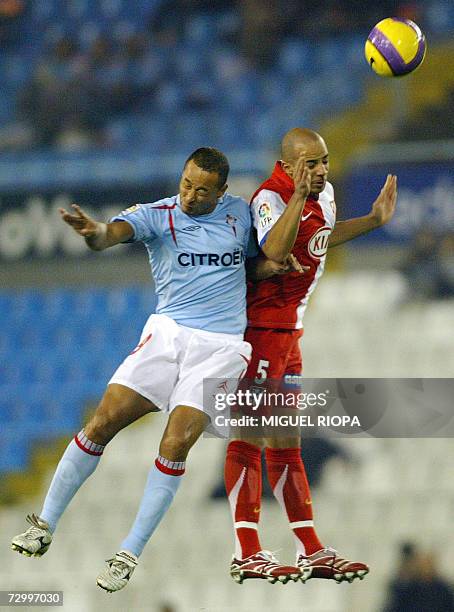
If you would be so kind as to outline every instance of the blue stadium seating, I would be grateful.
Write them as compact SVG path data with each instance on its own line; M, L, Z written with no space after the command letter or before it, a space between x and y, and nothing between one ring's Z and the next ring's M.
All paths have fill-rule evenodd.
M45 290L30 289L0 293L0 473L26 468L30 449L35 441L46 436L69 435L81 426L86 408L99 400L108 381L116 368L136 345L146 319L155 309L157 298L150 287L132 287L76 289L64 288Z
M364 60L364 33L357 35L340 35L317 41L294 36L283 41L277 52L274 66L260 70L251 69L236 46L225 41L241 27L240 11L200 11L182 23L176 48L161 43L148 28L149 20L165 4L165 0L102 0L95 2L88 0L45 0L32 4L24 16L20 42L14 52L4 54L0 60L0 74L3 95L0 104L0 122L14 121L14 100L30 77L36 65L62 36L71 36L85 52L100 33L112 39L117 46L108 69L104 67L97 75L103 85L127 83L146 91L128 112L111 113L111 125L106 127L109 140L114 147L149 147L153 141L155 150L171 154L182 144L188 149L203 125L202 133L216 140L215 144L222 149L246 149L252 147L273 146L282 134L282 113L292 118L285 126L306 123L316 127L321 118L343 110L359 100L370 72ZM453 30L454 4L445 0L433 0L424 4L421 19L426 26L443 35ZM117 59L126 36L136 32L144 34L151 47L141 59ZM257 124L247 119L252 112L259 116ZM237 129L236 117L241 114L241 129Z

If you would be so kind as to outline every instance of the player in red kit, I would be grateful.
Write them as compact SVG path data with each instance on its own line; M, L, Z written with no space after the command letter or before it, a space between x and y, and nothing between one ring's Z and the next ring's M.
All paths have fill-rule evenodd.
M336 210L333 186L327 180L329 165L328 149L322 137L311 130L296 127L285 135L282 142L282 159L276 163L273 173L257 190L251 199L251 210L259 244L264 254L275 262L284 262L291 252L304 268L304 274L295 273L270 277L248 287L248 326L245 337L254 350L245 378L256 379L281 379L286 375L301 375L302 361L299 342L303 332L302 318L309 299L324 269L327 249L345 242L387 223L393 217L397 196L397 178L389 175L369 214L363 217L336 222ZM300 435L290 431L288 437L253 438L240 435L228 445L225 468L225 483L234 522L236 548L231 567L231 576L239 582L249 578L268 578L266 559L269 553L263 550L258 536L261 496L261 449L265 448L267 475L275 496L286 514L295 538L296 548L296 564L300 569L302 580L321 578L352 582L356 578L362 579L369 571L367 564L345 560L337 551L321 542L314 528L311 496L300 449ZM281 566L274 556L273 562Z

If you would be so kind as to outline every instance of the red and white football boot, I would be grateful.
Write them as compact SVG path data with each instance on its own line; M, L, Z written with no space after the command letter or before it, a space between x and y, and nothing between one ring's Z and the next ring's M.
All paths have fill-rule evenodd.
M353 582L355 578L363 579L369 572L369 567L365 564L361 562L353 562L342 558L336 550L330 547L326 547L308 556L299 555L297 559L297 565L300 569L302 574L301 579L304 582L311 578L332 579L339 583L344 581Z
M284 584L290 580L297 581L302 577L302 573L298 567L282 565L274 555L269 551L263 550L242 560L238 560L233 556L230 568L230 573L233 579L240 584L247 579L266 579L271 583L280 582Z

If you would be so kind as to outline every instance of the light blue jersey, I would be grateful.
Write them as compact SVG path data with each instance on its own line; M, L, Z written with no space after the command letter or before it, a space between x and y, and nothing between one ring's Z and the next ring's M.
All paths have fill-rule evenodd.
M180 196L175 196L152 203L135 205L114 217L111 221L126 221L134 228L134 235L130 242L142 241L147 248L158 299L157 313L167 315L181 325L214 332L234 334L243 334L246 324L246 288L244 263L247 253L251 224L249 205L239 197L225 194L218 202L214 212L199 216L189 216L180 209Z

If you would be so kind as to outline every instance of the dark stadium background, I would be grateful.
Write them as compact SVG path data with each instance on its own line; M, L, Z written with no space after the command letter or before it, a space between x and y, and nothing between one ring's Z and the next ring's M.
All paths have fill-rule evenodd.
M399 176L398 214L390 225L329 253L327 271L309 305L302 348L307 377L454 377L454 277L454 3L444 0L389 2L217 0L0 0L0 434L0 589L64 590L64 610L242 611L265 609L319 612L420 611L443 612L442 583L454 580L454 553L448 544L454 508L453 444L446 439L339 440L334 447L321 442L307 449L308 468L313 477L315 521L324 540L347 556L371 563L371 573L362 583L350 585L311 581L305 585L234 584L227 573L233 542L227 500L212 499L222 480L223 441L202 439L192 452L186 477L171 511L150 543L128 589L109 598L94 585L103 560L111 556L132 521L164 422L157 414L122 432L111 444L95 476L82 489L61 522L51 551L40 561L9 552L9 538L23 529L25 514L38 509L62 449L95 404L113 370L134 345L155 301L144 248L124 246L100 255L92 252L60 222L56 209L76 201L102 220L125 207L175 193L183 160L197 146L211 145L222 149L231 161L230 191L249 197L278 156L278 142L287 129L300 125L316 129L325 137L331 154L331 179L336 189L339 219L366 213L388 171ZM386 16L402 16L414 19L428 36L428 53L422 68L404 79L380 79L368 69L362 49L372 25ZM275 501L266 501L262 520L265 544L289 562L293 556L290 533ZM421 587L431 603L417 609L410 595ZM391 580L403 599L393 605L389 591Z

